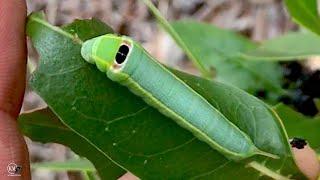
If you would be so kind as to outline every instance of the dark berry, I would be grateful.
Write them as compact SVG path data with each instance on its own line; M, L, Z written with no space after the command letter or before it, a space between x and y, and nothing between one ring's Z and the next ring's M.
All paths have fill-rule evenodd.
M287 95L282 95L284 96L280 96L278 99L278 101L283 103L287 105L292 103L292 101L291 97Z
M312 74L302 83L301 88L302 92L313 97L320 97L320 70L317 70Z
M314 102L312 97L308 95L302 94L300 90L298 90L293 99L293 104L294 106L297 110L305 115L312 116L316 115L318 112L318 110L316 106L315 102Z
M307 143L304 139L300 138L298 138L294 137L290 142L291 146L298 149L303 149L305 145L306 147Z
M285 65L284 68L284 72L283 70L284 76L285 78L289 80L294 81L298 80L298 79L302 74L302 69L303 69L301 65L299 63L295 62L291 62L291 63Z

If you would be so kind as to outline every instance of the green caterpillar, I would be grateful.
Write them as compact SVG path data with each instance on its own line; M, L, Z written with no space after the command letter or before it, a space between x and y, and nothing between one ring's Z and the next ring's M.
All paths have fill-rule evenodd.
M106 34L89 40L84 43L81 50L81 54L86 61L90 63L95 64L100 71L105 72L110 79L127 87L135 94L143 98L145 102L157 109L163 114L174 120L177 124L190 131L199 139L205 142L213 148L223 154L229 159L240 160L258 154L276 158L277 156L260 150L254 145L250 138L237 127L229 121L205 99L148 54L138 43L127 37L110 34Z

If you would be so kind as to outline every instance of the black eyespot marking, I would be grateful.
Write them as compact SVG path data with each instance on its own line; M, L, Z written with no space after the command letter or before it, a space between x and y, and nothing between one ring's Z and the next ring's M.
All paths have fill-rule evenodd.
M122 64L125 60L126 58L126 56L120 53L117 53L116 56L116 61L118 64Z
M298 138L294 137L291 141L290 143L293 148L302 149L307 145L307 144L306 140L302 139L303 138Z
M118 51L119 52L124 54L127 55L129 51L129 47L126 45L121 45Z
M125 60L129 52L129 47L126 45L121 45L119 48L118 53L117 51L116 57L115 59L118 64L122 64Z

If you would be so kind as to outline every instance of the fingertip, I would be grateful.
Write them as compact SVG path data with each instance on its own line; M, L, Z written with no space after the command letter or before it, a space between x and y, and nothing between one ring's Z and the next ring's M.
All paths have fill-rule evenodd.
M13 176L24 179L30 179L30 168L27 147L22 135L21 134L18 129L17 123L14 118L5 112L1 111L0 112L0 169L0 179L8 179ZM19 167L19 169L15 168Z
M294 138L290 143L292 147L292 151L294 156L295 161L297 165L300 170L308 179L315 180L319 177L320 171L320 165L316 152L309 146L305 140L298 138Z
M119 178L117 179L120 180L139 180L139 178L132 174L133 173L128 172Z
M26 19L26 6L25 1L21 0L11 0L9 1L0 1L0 45L0 110L7 112L14 117L18 115L22 101L23 93L24 95L25 79L26 57L27 52L26 49L25 25Z

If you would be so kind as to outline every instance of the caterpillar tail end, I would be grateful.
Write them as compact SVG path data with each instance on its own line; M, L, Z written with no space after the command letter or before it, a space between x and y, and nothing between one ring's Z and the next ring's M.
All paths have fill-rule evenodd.
M269 157L273 159L279 159L281 158L277 155L263 151L262 151L258 149L257 148L256 154L262 155L268 157Z

